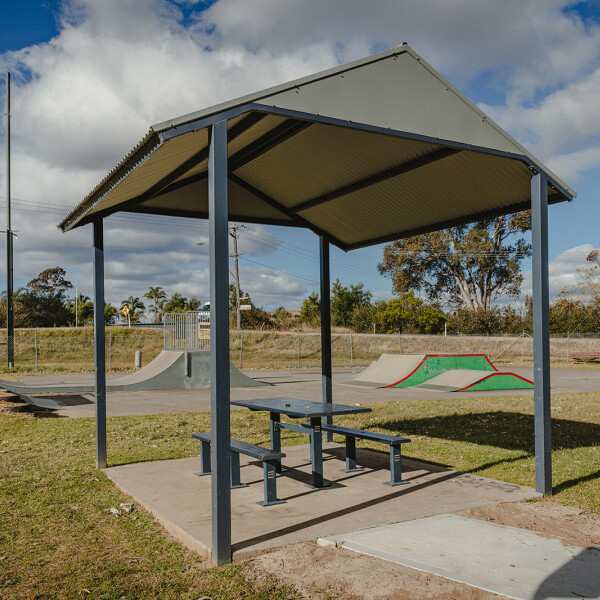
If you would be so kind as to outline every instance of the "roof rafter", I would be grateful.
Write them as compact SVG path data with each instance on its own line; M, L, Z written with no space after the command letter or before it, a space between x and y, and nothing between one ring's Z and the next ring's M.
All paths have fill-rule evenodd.
M335 237L319 228L306 219L296 214L273 198L238 176L234 174L230 174L229 179L241 187L259 198L274 208L278 210L297 223L297 225L308 228L318 235L322 235L331 240L334 244L343 249L346 249L346 245Z

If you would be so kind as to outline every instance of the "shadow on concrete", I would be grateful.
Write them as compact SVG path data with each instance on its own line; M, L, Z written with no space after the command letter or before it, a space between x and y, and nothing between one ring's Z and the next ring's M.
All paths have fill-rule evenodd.
M233 545L233 552L235 553L263 542L279 538L292 533L344 516L352 514L364 509L381 504L410 493L436 485L443 481L455 478L457 474L454 470L435 478L427 480L420 484L401 486L394 488L388 488L394 491L364 502L342 509L323 514L311 519L305 520L269 533L242 541Z
M533 600L544 600L550 598L600 598L600 548L584 549L565 565L554 572L544 581L536 591Z

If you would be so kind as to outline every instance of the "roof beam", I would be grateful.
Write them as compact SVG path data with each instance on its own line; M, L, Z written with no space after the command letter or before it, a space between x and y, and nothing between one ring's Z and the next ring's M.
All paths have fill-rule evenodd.
M382 182L408 172L413 171L427 165L440 160L457 153L461 149L451 148L442 148L424 156L393 167L379 173L367 177L302 203L292 208L294 213L298 213L349 194Z
M288 140L307 128L313 123L290 118L269 131L259 138L229 158L229 168L230 172L236 171L259 156L269 151L284 142Z
M298 226L302 226L308 228L318 235L322 235L331 240L334 244L343 249L347 248L341 241L322 230L309 221L298 215L268 195L233 173L229 177L230 180L284 214L294 221Z
M208 211L197 211L182 209L175 209L146 206L131 207L127 212L131 214L144 214L186 218L203 219L208 219L209 216ZM294 227L305 227L297 222L282 218L280 219L274 218L254 217L246 215L242 215L230 214L230 221L237 221L246 223L259 224Z
M259 138L229 158L228 163L230 172L237 170L253 160L258 156L270 150L304 130L313 123L293 119L288 119ZM177 180L170 184L161 191L165 193L171 192L196 182L204 180L208 177L208 171L204 171L193 175L184 179Z
M206 146L197 152L183 163L160 180L145 192L138 196L116 206L86 216L81 219L82 225L93 220L106 217L115 212L122 211L128 211L157 195L185 173L204 160L208 159L209 148ZM260 113L254 112L249 114L233 126L228 132L228 141L232 141L241 135L265 117L267 115Z

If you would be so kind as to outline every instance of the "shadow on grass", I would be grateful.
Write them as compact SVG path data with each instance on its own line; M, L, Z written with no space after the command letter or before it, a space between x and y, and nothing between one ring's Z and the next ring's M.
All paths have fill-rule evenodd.
M382 422L377 426L393 433L401 433L405 435L420 435L436 438L502 448L524 453L517 457L506 458L480 465L466 472L477 473L501 464L520 461L535 456L534 423L534 415L510 412L497 411L462 415L458 414L420 419ZM552 419L552 450L585 448L600 445L600 425L583 422L560 419ZM600 470L596 472L562 482L554 486L553 493L556 494L584 482L600 478Z
M557 485L553 486L553 493L557 494L565 490L577 485L588 481L592 481L596 479L600 479L600 470L585 476L565 481Z
M534 454L534 415L511 412L497 411L469 414L458 414L420 419L398 420L377 423L377 426L393 433L401 433L405 435L419 435L455 441L459 441L514 450ZM588 447L600 445L600 425L583 422L559 419L552 419L552 450Z

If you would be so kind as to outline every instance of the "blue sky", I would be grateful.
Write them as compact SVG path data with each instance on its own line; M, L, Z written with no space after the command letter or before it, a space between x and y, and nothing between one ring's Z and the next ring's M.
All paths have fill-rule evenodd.
M154 123L406 42L576 190L578 197L574 203L553 206L550 211L551 292L576 282L575 272L591 248L600 247L598 190L600 186L600 4L597 0L586 2L519 0L371 0L218 0L211 2L152 0L73 0L4 2L0 11L0 69L12 71L13 190L14 228L19 230L14 277L21 286L44 268L61 265L81 292L91 295L90 232L88 228L61 235L55 225L140 140ZM150 284L205 300L208 296L207 249L194 243L208 238L204 222L154 217L116 215L107 221L107 298L116 303L131 294L142 295ZM267 307L299 308L302 298L316 288L318 277L318 241L314 235L299 230L249 225L241 234L241 283L255 301ZM332 251L332 276L347 284L363 281L376 298L391 297L391 282L376 273L382 246L347 253ZM4 205L4 172L0 176L0 210ZM530 292L527 272L522 295Z

